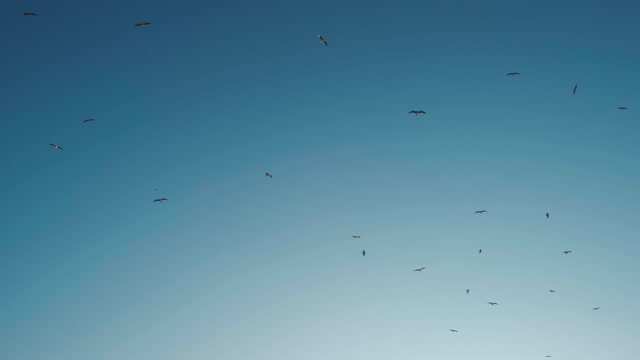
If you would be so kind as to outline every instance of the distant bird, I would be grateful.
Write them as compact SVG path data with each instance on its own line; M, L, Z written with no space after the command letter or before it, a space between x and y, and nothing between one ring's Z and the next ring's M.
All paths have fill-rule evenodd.
M328 44L326 40L320 35L317 35L317 36L321 42L322 43L326 46L328 46Z
M23 16L28 17L32 17L37 16L37 14L32 12L27 12L23 14Z
M498 303L494 302L488 302L487 304L494 306L495 305L500 305Z
M599 310L600 308L601 307L596 307L591 310Z
M420 272L426 268L424 267L416 269L414 271Z
M617 108L620 110L626 110L627 108L628 107L624 107L622 106Z
M479 249L478 253L481 254L482 253L482 249Z
M466 294L469 294L470 289L467 289L466 292Z
M569 250L568 250L566 250L562 252L566 255L567 254L569 254L573 252Z
M355 238L361 238L361 236L357 235L353 235L350 237Z
M86 123L96 121L92 118L88 118L90 119L83 120L83 123Z
M553 290L550 289L549 291L550 293L554 293L557 291Z
M546 358L552 358L552 356L550 355L545 355Z
M64 149L59 146L55 144L48 144L51 146L56 149L58 149L62 151Z
M362 253L363 258L366 254L366 252L364 249L362 252Z
M145 27L149 25L151 25L151 23L149 22L144 22L142 23L138 23L134 24L134 27Z
M163 203L161 202L166 201L169 199L162 197L164 198L159 198L154 200L153 202L158 202Z
M457 334L458 330L454 329L449 329L450 332L456 332Z
M482 214L489 211L485 210L478 210L480 211L475 211L474 214Z
M413 110L408 112L409 113L414 113L417 117L418 115L419 114L425 114L426 116L426 112L421 110Z
M518 72L511 72L506 74L508 75L506 76L511 76L520 75L520 73Z
M575 95L576 91L577 91L578 85L576 84L573 89L573 95Z
M266 172L265 171L265 176L271 178L272 178L272 175L270 173Z
M548 212L546 213L546 217L548 220L549 216L550 216Z

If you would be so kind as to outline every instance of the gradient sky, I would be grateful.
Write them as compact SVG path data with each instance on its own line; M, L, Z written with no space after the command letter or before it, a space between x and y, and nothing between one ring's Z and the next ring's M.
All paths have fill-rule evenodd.
M10 360L248 360L529 359L636 360L640 354L639 190L640 1L344 1L48 1L3 1L0 13L0 162L0 358ZM143 29L131 26L145 20L153 24ZM426 117L406 113L414 109L427 111ZM318 42L317 33L326 37L328 48ZM156 197L168 197L167 203L152 203ZM30 10L38 17L22 17Z

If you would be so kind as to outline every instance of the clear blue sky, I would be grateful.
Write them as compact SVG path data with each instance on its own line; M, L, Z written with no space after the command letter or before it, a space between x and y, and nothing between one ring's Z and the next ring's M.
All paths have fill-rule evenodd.
M2 2L0 14L0 190L0 358L10 360L185 360L508 359L637 359L640 354L639 202L640 18L639 1L389 1L385 4L361 1L28 1ZM145 20L153 24L143 29L131 26ZM414 109L428 112L417 117L406 112ZM322 34L330 45L323 46L315 35ZM156 197L168 197L167 203L152 203Z

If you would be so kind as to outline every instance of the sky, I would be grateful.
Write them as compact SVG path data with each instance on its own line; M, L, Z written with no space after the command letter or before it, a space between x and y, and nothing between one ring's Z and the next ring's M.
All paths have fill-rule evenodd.
M25 1L0 3L0 285L0 358L13 360L326 359L545 359L638 359L640 281L639 169L640 51L639 1L351 1L132 1ZM140 29L131 25L147 21L152 25ZM414 116L409 110L424 110L426 115Z

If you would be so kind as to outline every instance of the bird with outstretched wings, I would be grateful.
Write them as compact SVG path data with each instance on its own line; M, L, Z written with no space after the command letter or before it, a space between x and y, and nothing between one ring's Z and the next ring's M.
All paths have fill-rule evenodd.
M567 254L569 254L573 252L570 250L566 250L562 252L566 255Z
M511 72L506 74L508 75L506 76L513 76L520 75L520 73L518 72Z
M63 149L63 148L55 144L48 144L51 146L55 149L58 149L62 151Z
M328 46L328 42L320 35L317 35L318 38L321 42L322 43L326 46Z
M574 96L577 90L578 86L577 84L576 84L573 89L572 95L573 94Z
M144 22L140 23L137 23L132 26L136 27L145 27L151 25L151 23L149 22Z
M426 112L422 110L412 110L407 113L412 113L416 115L417 117L420 114L425 114L426 116Z
M27 12L23 14L23 16L28 17L32 17L37 16L37 14L32 12Z
M272 175L270 173L266 172L265 171L265 176L271 178L272 178Z
M621 106L617 108L620 110L627 110L627 107Z
M479 211L475 211L474 214L482 214L488 212L487 210L477 210Z
M498 303L494 302L488 302L487 304L494 306L495 305L500 305Z
M169 199L162 197L164 198L159 198L154 200L153 202L159 202L161 203L168 200Z
M420 272L426 268L427 267L424 267L416 269L414 271Z

